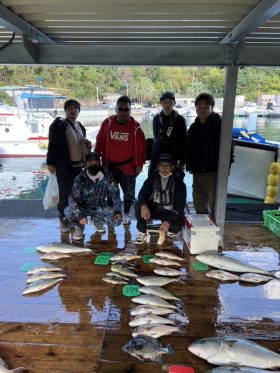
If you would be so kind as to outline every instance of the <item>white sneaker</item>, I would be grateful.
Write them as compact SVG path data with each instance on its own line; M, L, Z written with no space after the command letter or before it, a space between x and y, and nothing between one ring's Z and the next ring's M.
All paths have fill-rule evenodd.
M176 234L171 232L167 231L167 236L171 238L174 238Z
M80 240L84 237L83 236L84 229L80 227L75 227L75 230L72 237L73 240Z
M130 224L131 223L131 219L129 215L130 214L124 214L123 216L122 223L126 225L126 224Z
M138 233L137 237L134 242L136 244L142 244L146 242L147 240L147 233L139 232Z

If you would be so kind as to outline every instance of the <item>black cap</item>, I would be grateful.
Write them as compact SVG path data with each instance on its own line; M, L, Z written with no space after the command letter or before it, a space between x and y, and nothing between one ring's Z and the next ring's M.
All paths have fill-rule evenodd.
M160 97L160 101L164 100L165 99L171 99L175 101L175 94L172 92L169 91L162 93Z
M171 163L169 164L175 165L175 161L172 155L165 153L163 154L161 154L158 159L158 163L164 162Z
M100 161L100 157L98 153L94 152L92 152L88 153L85 157L85 161L88 162L94 160L98 161L99 163Z
M67 108L68 107L72 105L75 106L80 112L81 105L77 100L73 99L71 99L67 100L64 104L64 108L65 112Z

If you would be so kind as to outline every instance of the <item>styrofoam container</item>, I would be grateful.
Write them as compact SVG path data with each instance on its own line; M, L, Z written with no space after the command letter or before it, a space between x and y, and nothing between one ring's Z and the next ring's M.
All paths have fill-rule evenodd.
M185 226L183 229L183 234L184 240L191 254L198 254L211 251L218 251L218 249L220 238L220 230L218 226L210 219L208 215L200 214L188 214L185 218Z

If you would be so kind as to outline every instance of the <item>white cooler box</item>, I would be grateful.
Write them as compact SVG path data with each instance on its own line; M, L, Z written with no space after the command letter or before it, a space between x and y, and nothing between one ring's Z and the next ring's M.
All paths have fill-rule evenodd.
M209 217L208 215L200 214L188 214L185 218L185 226L183 229L183 237L186 244L191 254L198 254L209 251L218 251L218 247L220 239L219 229Z

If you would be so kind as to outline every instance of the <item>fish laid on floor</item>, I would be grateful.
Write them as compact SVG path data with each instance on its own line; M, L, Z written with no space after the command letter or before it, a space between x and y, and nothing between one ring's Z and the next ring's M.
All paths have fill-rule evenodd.
M140 296L132 298L132 301L135 303L142 304L146 304L161 307L175 309L177 309L177 307L171 304L159 297L154 295L140 295Z
M164 251L160 251L160 252L155 253L155 255L161 258L165 258L177 261L186 262L186 260L185 259L174 254L169 252Z
M196 257L197 260L205 264L207 264L213 267L228 271L235 272L246 273L244 272L254 273L258 273L266 275L270 275L269 272L254 266L241 261L233 257L224 254L208 253L198 254Z
M154 338L159 338L166 335L169 335L175 332L181 333L181 329L179 327L175 326L168 325L154 324L146 324L148 325L144 325L137 327L133 332L131 336L136 337L140 335L145 335Z
M28 373L29 371L29 370L23 367L13 368L15 369L9 369L7 368L5 363L1 357L0 359L0 373Z
M245 339L235 337L231 337L226 337L202 338L192 343L188 348L189 351L198 356L206 360L212 364L221 366L224 365L245 366L264 369L280 369L280 355L260 345Z
M179 278L175 278L155 276L141 276L136 279L139 283L140 283L147 286L163 286L169 284L169 283L178 282L185 283Z
M44 290L49 288L55 285L63 280L62 278L57 278L59 279L54 279L42 280L36 281L32 283L24 290L22 294L25 295L30 294Z
M153 272L159 275L171 277L180 276L186 276L187 274L178 270L166 267L156 267Z
M71 255L64 253L52 252L48 252L50 253L46 253L39 258L42 260L58 260L66 258L71 258Z
M176 322L182 324L187 324L189 323L189 319L187 317L180 315L182 314L176 313L172 313L168 315L168 319Z
M161 315L167 315L174 312L174 310L173 309L156 306L148 305L149 304L145 304L143 305L139 305L133 308L130 313L133 316L148 314Z
M128 280L127 282L126 280L115 277L104 276L102 280L108 283L113 284L128 284Z
M170 259L157 257L156 257L149 259L149 263L157 264L159 265L166 266L170 266L181 267L182 265L182 264Z
M139 275L130 269L123 265L112 265L111 267L111 271L114 272L115 272L128 277L137 278Z
M169 319L156 315L150 314L146 314L148 315L139 315L135 317L129 322L129 326L134 327L150 324L161 324L165 325L166 324L175 325L175 322Z
M63 271L63 269L58 267L50 266L38 266L34 267L27 272L28 275L32 275L38 273L45 272L62 271Z
M90 249L78 246L62 243L51 243L47 245L41 245L36 247L36 250L40 252L47 253L54 252L58 253L71 254L93 254L93 251Z
M27 284L33 283L33 282L41 280L54 279L66 277L66 274L63 272L43 272L45 273L41 273L35 274L29 277L26 282L27 282Z
M224 366L220 367L214 368L206 372L207 373L270 373L268 372L272 373L272 371L270 370L265 370L256 368L246 367L241 367L227 366ZM278 371L273 371L273 373L280 373L279 369Z
M142 257L138 255L126 253L122 253L124 254L116 254L113 256L111 256L110 260L113 261L129 261L139 259L143 258Z
M206 273L207 278L208 277L217 279L223 281L237 281L239 280L239 276L228 272L227 271L217 270L212 270Z
M113 277L121 279L126 281L130 281L131 280L127 277L116 272L109 272L105 274L107 275L105 276L109 277Z
M171 354L176 353L171 345L167 345L166 347L163 347L158 340L147 336L139 336L134 338L127 342L125 346L123 346L122 350L130 355L135 357L141 361L149 360L156 363L162 363L162 354Z
M265 275L252 273L243 273L245 274L241 274L239 280L244 282L257 283L264 283L273 280L273 277ZM280 281L279 284L280 286Z
M166 290L161 287L157 286L143 286L145 287L140 287L139 290L142 293L146 294L155 295L163 299L170 300L181 300Z

